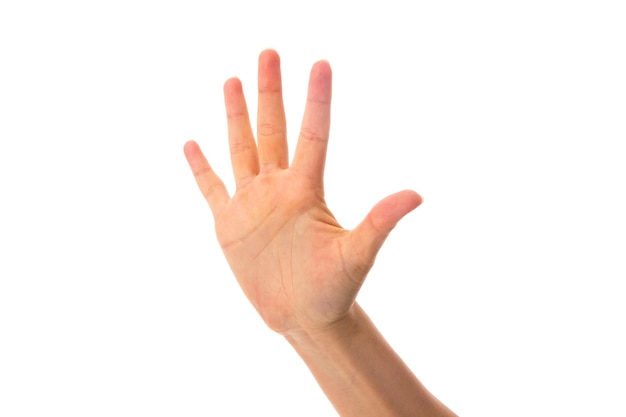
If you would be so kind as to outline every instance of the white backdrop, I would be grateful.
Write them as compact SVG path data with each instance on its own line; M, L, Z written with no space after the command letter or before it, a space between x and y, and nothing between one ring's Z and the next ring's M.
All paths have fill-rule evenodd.
M626 17L620 1L474 1L406 2L170 1L5 1L0 2L0 416L331 416L335 413L299 358L281 338L265 328L236 285L214 239L212 219L183 158L182 145L191 138L199 142L218 173L232 186L221 92L223 81L234 75L241 77L251 109L256 105L256 59L262 48L273 47L281 54L292 150L303 110L309 67L318 59L329 59L334 71L333 121L326 174L328 204L344 227L354 227L377 200L400 189L412 188L424 195L424 204L400 223L387 242L358 299L393 346L435 395L462 416L626 416L625 301L626 213L624 147L626 139Z

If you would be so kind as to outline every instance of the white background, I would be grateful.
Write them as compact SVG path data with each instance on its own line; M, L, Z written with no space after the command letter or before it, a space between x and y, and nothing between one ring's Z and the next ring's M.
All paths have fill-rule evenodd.
M242 79L250 107L254 110L257 56L265 47L275 48L281 55L292 150L303 110L309 67L318 59L329 59L334 71L333 123L326 174L328 203L343 226L353 228L380 197L408 187L422 193L426 202L397 226L381 253L358 299L386 337L433 394L463 416L625 416L625 265L626 17L619 1L490 1L386 2L206 1L2 1L0 5L0 416L331 416L335 413L305 367L284 340L266 329L236 285L215 241L210 213L194 183L181 151L185 140L196 139L232 191L221 87L225 79L237 75Z

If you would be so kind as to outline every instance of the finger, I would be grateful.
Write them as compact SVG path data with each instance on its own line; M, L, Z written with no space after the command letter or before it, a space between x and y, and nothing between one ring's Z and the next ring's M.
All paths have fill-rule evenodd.
M422 200L421 196L412 190L406 190L388 196L376 204L361 223L350 233L349 246L345 255L347 259L346 265L352 267L354 271L349 271L349 276L358 276L362 280L373 264L376 256L390 232L403 217L421 204Z
M184 152L189 165L195 178L197 185L208 203L215 218L217 218L229 201L229 195L222 181L212 169L199 147L197 143L193 141L188 141L184 147Z
M232 166L237 188L244 186L259 172L259 165L256 146L248 115L247 107L243 93L241 82L236 78L231 78L224 84L224 92L225 104L228 122L228 134Z
M293 169L302 173L322 185L324 168L329 134L332 87L332 74L330 66L325 60L315 63L311 71L309 82L308 93L302 125L292 165Z
M288 150L286 134L286 124L282 93L282 86L279 54L272 50L266 50L259 55L258 74L258 98L257 133L259 160L262 171L288 167Z

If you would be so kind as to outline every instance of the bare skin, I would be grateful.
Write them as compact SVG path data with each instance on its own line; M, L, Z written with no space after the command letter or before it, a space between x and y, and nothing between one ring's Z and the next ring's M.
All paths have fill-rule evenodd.
M275 51L265 50L259 57L258 86L258 106L256 140L250 123L241 83L237 78L229 79L224 86L229 142L236 190L232 198L194 141L186 143L184 151L197 183L213 213L218 241L241 288L270 329L284 336L304 360L341 416L454 416L427 391L387 344L355 300L381 246L398 221L422 202L421 196L410 190L401 191L380 201L353 231L341 227L325 203L323 180L326 151L329 136L332 72L326 61L317 62L311 69L306 107L293 161L289 164L279 56Z

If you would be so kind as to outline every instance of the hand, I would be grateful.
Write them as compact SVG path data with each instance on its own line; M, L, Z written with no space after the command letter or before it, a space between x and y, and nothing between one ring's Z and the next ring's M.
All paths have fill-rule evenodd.
M331 85L332 74L329 64L324 61L317 62L311 69L306 107L293 161L289 166L279 57L275 51L266 50L259 56L257 143L254 138L240 81L234 77L225 83L224 90L231 158L237 191L230 197L223 183L210 166L196 143L191 141L184 146L185 154L197 182L213 213L217 238L233 272L245 294L269 327L283 335L295 331L317 332L323 331L346 317L352 308L357 294L383 242L399 220L422 202L418 193L407 190L389 196L374 206L363 221L352 231L342 228L327 207L324 198L323 175L330 123Z

